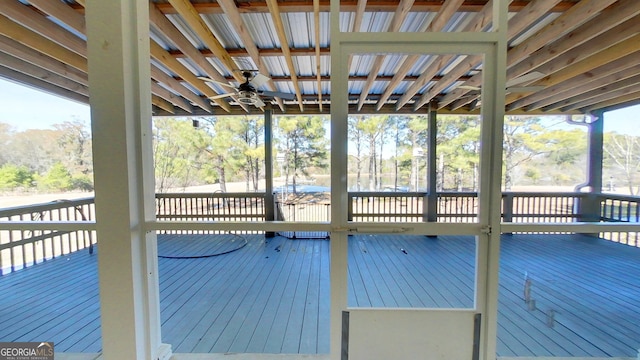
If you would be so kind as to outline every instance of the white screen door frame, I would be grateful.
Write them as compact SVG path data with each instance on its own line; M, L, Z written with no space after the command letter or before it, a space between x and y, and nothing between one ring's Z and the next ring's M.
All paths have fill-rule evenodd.
M506 35L507 11L506 2L496 1L494 7L494 32L471 33L340 33L339 0L331 0L331 147L331 263L330 267L331 285L331 360L341 360L342 339L341 335L343 312L349 311L347 303L347 242L349 232L396 233L442 235L476 235L476 267L474 305L473 311L481 315L479 350L479 359L495 359L497 322L498 270L499 264L502 137L504 110L506 65ZM348 221L347 198L348 90L348 59L351 54L374 54L379 53L426 54L480 54L484 56L483 73L482 115L478 222L467 224L423 223L399 224L360 223ZM392 322L406 316L404 311L395 313L379 308L380 313L371 315ZM372 319L366 315L358 314L356 318L363 318L362 326ZM468 322L470 317L463 313L459 318L461 322ZM415 311L429 311L424 308Z

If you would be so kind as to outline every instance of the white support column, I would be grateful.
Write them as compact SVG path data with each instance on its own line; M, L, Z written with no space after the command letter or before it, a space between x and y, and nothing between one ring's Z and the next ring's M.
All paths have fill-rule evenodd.
M147 231L146 222L155 220L154 191L154 176L152 162L151 102L150 83L148 0L88 0L86 9L90 98L92 122L98 249L103 358L107 360L136 359L168 359L171 355L170 345L161 344L156 236L154 231Z
M331 54L331 65L332 69L331 84L332 93L331 116L331 223L332 229L330 241L330 356L331 360L341 360L342 311L347 309L348 247L347 221L348 217L347 204L347 178L348 108L348 70L346 65L348 56L343 53L342 38L339 26L340 0L331 0L331 37L332 41Z
M486 55L483 76L481 142L481 160L479 192L479 222L486 233L477 237L476 272L476 308L482 311L481 351L480 358L486 360L492 360L496 358L499 273L501 229L501 201L503 130L505 102L508 8L508 1L494 1L494 30L497 35L492 51Z

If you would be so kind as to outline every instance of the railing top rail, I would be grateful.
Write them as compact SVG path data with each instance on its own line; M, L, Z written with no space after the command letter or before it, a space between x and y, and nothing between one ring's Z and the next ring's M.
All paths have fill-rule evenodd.
M428 193L426 192L398 192L386 191L388 192L382 191L349 191L348 194L349 197L425 197Z
M94 197L86 197L88 198L83 198L71 200L62 199L44 203L24 205L0 209L0 218L26 214L37 212L52 210L77 206L91 204L94 202Z
M628 195L611 194L607 193L603 193L598 195L605 199L617 200L633 202L640 202L640 196Z
M506 191L502 193L502 196L523 197L582 197L590 195L590 193L574 192L524 192Z
M156 199L167 198L254 198L265 197L265 192L203 192L201 193L156 193Z

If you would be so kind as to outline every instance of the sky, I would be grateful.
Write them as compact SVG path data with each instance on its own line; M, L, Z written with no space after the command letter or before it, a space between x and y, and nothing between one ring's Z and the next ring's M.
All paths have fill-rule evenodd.
M0 78L0 122L9 124L17 131L23 131L29 129L52 129L54 124L78 120L85 122L89 128L90 115L89 106L14 83ZM623 134L640 135L640 104L622 109L605 113L605 132L614 131Z

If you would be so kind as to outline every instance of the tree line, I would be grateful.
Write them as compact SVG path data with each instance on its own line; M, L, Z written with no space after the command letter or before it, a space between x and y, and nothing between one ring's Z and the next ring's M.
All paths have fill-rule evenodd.
M174 191L191 186L217 183L222 191L228 191L228 182L244 183L244 191L258 191L264 188L265 168L264 119L260 116L219 116L192 118L156 118L153 122L153 149L157 192ZM348 183L350 190L393 191L423 191L427 188L428 120L425 116L392 115L388 116L349 116L348 121ZM87 125L78 120L55 125L53 129L16 131L6 124L0 122L0 191L60 191L92 189L91 138ZM548 126L553 123L563 122L564 118L547 119L529 116L507 116L505 122L503 136L503 189L509 190L516 185L574 185L584 182L586 174L587 136L583 127ZM274 176L294 191L302 183L313 182L329 187L329 118L316 116L278 116L274 119L273 138ZM437 191L476 191L478 186L480 159L480 118L475 116L438 115L437 119L436 184ZM620 190L632 194L638 194L638 173L640 169L640 137L610 132L605 134L603 182L606 190Z
M89 191L93 189L93 175L91 153L91 140L90 133L85 122L75 120L54 125L52 129L30 129L22 131L17 131L7 124L0 122L0 179L0 191L38 191L53 192L76 190Z

